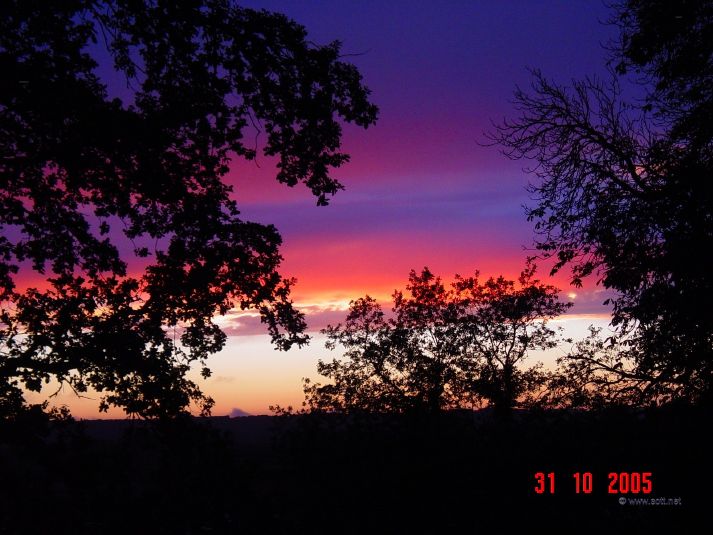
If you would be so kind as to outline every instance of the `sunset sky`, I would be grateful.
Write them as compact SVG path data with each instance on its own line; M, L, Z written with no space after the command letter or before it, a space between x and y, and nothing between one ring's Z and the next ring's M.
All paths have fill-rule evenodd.
M327 207L318 207L306 187L288 188L274 181L274 163L263 157L256 163L236 162L229 176L245 219L275 224L284 238L282 274L299 279L293 295L315 335L310 347L285 353L274 351L256 317L233 314L220 320L230 336L226 348L209 361L214 377L200 384L216 401L214 415L230 414L235 408L250 414L268 414L268 404L298 405L302 402L301 377L317 378L316 360L339 356L326 350L318 330L343 318L349 301L368 293L386 304L392 291L405 285L410 270L426 267L448 279L456 273L517 276L532 244L532 224L526 221L522 205L527 203L525 162L509 162L495 148L478 145L490 123L515 114L510 102L515 85L529 85L528 67L541 69L545 75L561 82L604 72L605 44L617 31L604 23L609 12L600 0L401 2L298 1L240 2L246 6L281 12L305 26L312 41L322 44L338 39L343 42L343 51L360 70L381 112L377 125L365 131L357 127L345 127L343 149L351 155L351 162L333 173L346 186ZM569 288L566 275L553 280L576 303L569 315L557 321L573 336L581 336L589 324L607 325L607 311L601 304L605 297L592 281L582 289ZM64 392L56 401L69 404L77 417L97 418L98 400L79 400ZM549 270L543 265L540 271L544 278ZM121 417L121 411L112 411L109 416ZM550 363L557 352L544 356Z

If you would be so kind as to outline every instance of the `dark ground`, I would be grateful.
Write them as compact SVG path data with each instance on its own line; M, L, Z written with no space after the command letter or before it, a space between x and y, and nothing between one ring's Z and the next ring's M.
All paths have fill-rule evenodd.
M713 505L709 432L710 410L669 408L646 414L612 410L602 414L519 413L512 423L495 423L488 413L457 413L436 418L410 417L353 417L321 416L190 419L163 424L132 421L45 422L40 418L0 424L0 533L73 534L132 533L360 534L379 533L488 533L520 531L530 533L708 533ZM652 494L608 494L609 472L652 472ZM555 493L535 494L535 472L556 473ZM680 498L681 505L620 505L621 498ZM592 494L575 494L573 472L593 473Z

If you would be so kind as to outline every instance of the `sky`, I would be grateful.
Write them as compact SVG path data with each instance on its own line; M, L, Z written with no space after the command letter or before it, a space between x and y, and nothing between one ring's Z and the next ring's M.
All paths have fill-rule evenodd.
M614 27L604 24L610 13L601 0L479 1L241 1L244 6L281 12L305 26L310 40L322 44L340 39L345 54L359 69L380 111L377 125L366 130L350 125L345 126L342 149L351 155L351 161L333 173L345 186L326 207L318 207L306 187L289 188L274 181L274 161L261 156L257 162L235 162L228 176L244 219L276 225L283 238L281 273L299 279L292 296L299 308L306 312L312 343L305 349L275 352L256 316L232 313L218 321L230 336L224 350L208 360L214 377L199 384L217 401L213 414L269 414L268 405L301 405L303 376L317 379L316 361L340 356L325 349L319 329L343 319L350 300L368 294L387 305L393 289L404 289L410 270L428 267L448 281L455 273L517 276L533 243L533 224L526 221L523 204L528 204L526 162L508 161L495 147L483 146L484 134L494 122L516 115L511 102L515 86L528 87L533 67L563 84L575 78L603 74L606 51L602 45L617 34ZM576 303L568 315L557 320L569 336L583 336L589 323L605 327L609 311L601 304L607 296L590 280L582 290L570 287L565 273L549 280L545 264L539 274L562 288L562 296ZM97 399L77 399L69 392L61 392L54 403L67 403L76 417L99 418ZM551 364L564 347L546 355L532 356ZM122 417L118 410L102 416Z

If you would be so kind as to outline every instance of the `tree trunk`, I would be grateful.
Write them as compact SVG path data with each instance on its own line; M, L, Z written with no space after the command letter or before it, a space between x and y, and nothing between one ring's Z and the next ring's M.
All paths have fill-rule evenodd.
M497 399L495 403L495 414L498 419L504 421L510 421L512 418L512 411L514 404L513 365L506 365L502 371L501 381Z

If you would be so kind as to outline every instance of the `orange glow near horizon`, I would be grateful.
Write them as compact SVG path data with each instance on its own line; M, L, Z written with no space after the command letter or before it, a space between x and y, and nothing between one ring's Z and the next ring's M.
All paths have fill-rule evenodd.
M388 231L343 239L325 232L304 237L290 232L282 248L284 259L281 274L298 279L292 293L295 305L306 313L307 324L313 340L309 346L284 353L273 349L255 313L235 311L217 321L229 335L226 347L207 361L214 374L209 380L202 380L196 371L191 375L216 402L213 415L228 415L237 412L252 414L269 414L269 405L299 407L303 400L302 377L317 379L316 361L339 357L338 352L327 351L319 330L328 324L343 321L350 301L368 294L378 300L385 309L390 309L394 290L405 290L411 268L418 272L426 265L448 285L456 274L469 276L479 269L481 279L500 276L516 281L525 263L525 253L494 233L474 240L472 249L455 246L460 238L427 229L419 233ZM561 298L576 303L571 313L553 321L564 327L568 336L584 336L590 323L605 327L609 316L601 306L602 290L589 281L584 288L570 288L565 272L551 278L544 263L538 271L538 278L560 287ZM98 413L99 395L89 392L86 398L77 398L68 387L49 401L57 405L67 404L76 418L121 418L125 416L120 409L112 409L107 413ZM25 271L19 281L19 286L47 287L43 275ZM56 385L48 385L40 395L28 393L28 402L40 402L56 390ZM539 357L551 365L561 349ZM140 276L141 272L133 271L130 276Z

